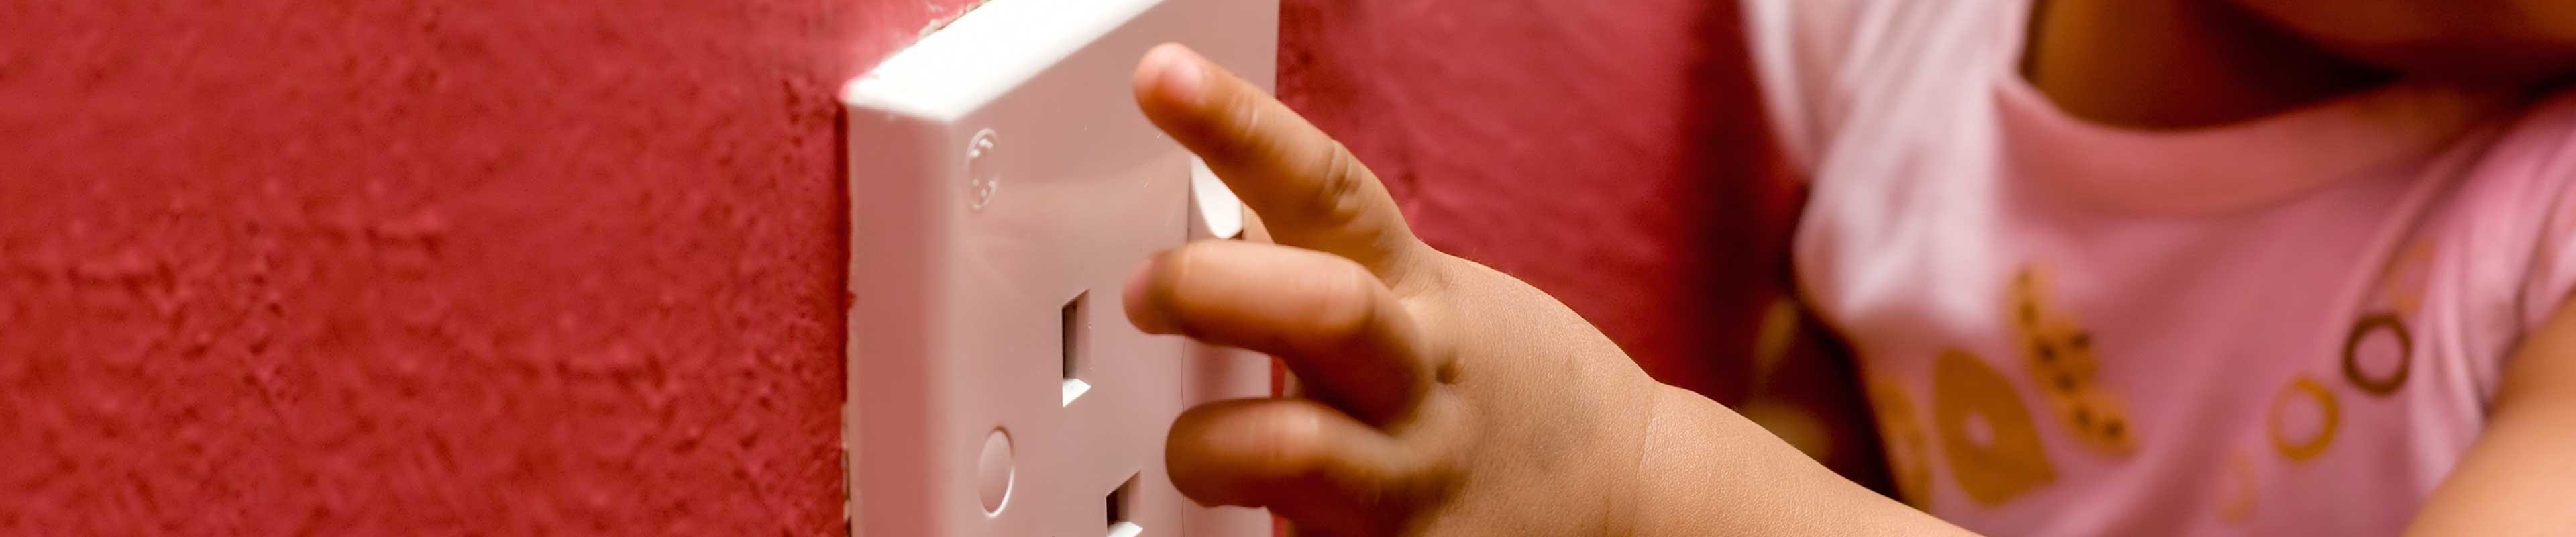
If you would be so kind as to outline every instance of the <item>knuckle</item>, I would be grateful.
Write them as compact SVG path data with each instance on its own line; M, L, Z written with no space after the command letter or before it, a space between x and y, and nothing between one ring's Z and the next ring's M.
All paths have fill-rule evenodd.
M1323 352L1345 351L1365 343L1371 338L1380 321L1375 290L1376 282L1374 275L1356 262L1341 259L1333 275L1324 277L1310 320L1317 350Z
M1227 92L1210 111L1207 122L1202 127L1202 132L1212 152L1233 160L1257 154L1270 142L1262 131L1261 104L1255 97L1244 92Z
M1262 119L1261 114L1263 107L1262 97L1257 92L1238 91L1232 93L1227 100L1225 117L1232 123L1235 130L1233 139L1250 141L1263 139Z
M1257 107L1252 106L1242 95L1225 95L1207 108L1202 108L1189 128L1189 138L1193 138L1202 155L1212 160L1241 161L1252 155L1257 155L1267 143L1258 129Z
M1364 193L1366 186L1365 175L1358 166L1357 159L1343 143L1332 142L1325 145L1318 157L1319 161L1309 169L1319 170L1319 175L1313 178L1315 187L1306 211L1314 220L1335 225L1349 225L1361 219L1365 214Z

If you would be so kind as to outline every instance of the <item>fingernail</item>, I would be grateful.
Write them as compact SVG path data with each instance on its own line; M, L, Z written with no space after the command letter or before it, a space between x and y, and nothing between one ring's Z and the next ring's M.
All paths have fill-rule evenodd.
M1141 331L1154 334L1169 333L1169 326L1161 317L1146 301L1146 287L1154 264L1149 262L1139 267L1131 276L1122 290L1121 297L1123 308L1133 324Z
M1160 83L1167 94L1182 101L1194 104L1199 103L1204 83L1205 73L1200 61L1192 54L1178 46L1167 46L1156 51L1164 67L1160 77Z

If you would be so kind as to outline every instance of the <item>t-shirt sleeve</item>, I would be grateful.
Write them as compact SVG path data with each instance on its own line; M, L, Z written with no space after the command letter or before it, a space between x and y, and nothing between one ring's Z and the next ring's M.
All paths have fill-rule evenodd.
M2526 164L2524 192L2540 207L2521 210L2523 223L2533 228L2524 233L2530 237L2528 267L2515 298L2518 328L2526 332L2539 329L2561 309L2569 306L2571 292L2576 292L2576 122L2576 100L2560 98L2560 105L2534 118L2534 123L2560 125L2499 148L2496 161Z
M1826 162L1858 114L1883 114L1922 99L1956 98L1954 94L1924 96L1913 90L1930 85L1952 85L1956 78L1988 75L1993 66L2008 65L2019 49L2021 21L2029 5L2023 0L1741 0L1745 39L1769 124L1785 156L1802 176L1814 176Z
M2484 151L2451 218L2461 227L2447 239L2458 243L2447 258L2452 266L2448 283L2458 289L2461 302L2448 314L2462 334L2472 361L2466 365L2483 397L2494 397L2527 335L2544 327L2558 311L2576 304L2568 299L2576 289L2576 93L2548 100L2524 114Z
M1742 0L1742 11L1748 48L1769 125L1781 150L1801 176L1814 172L1818 154L1847 111L1851 94L1835 84L1845 65L1862 0Z

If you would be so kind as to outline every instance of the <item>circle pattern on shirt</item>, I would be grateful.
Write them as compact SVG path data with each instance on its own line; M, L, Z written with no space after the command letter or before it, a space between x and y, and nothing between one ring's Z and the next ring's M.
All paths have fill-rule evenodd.
M2384 313L2364 317L2356 322L2348 334L2342 349L2342 374L2357 389L2376 396L2390 395L2402 388L2410 375L2413 355L2412 335L2401 317L2394 314ZM2386 366L2373 369L2373 364ZM2375 373L2368 369L2382 370Z
M1986 505L1998 505L2053 481L2055 474L2028 410L2005 375L1978 357L1954 350L1941 354L1935 362L1933 413L1943 455L1951 470L1950 474L1970 500Z
M2267 430L2274 446L2281 455L2293 461L2308 461L2320 456L2330 448L2339 431L2339 404L2334 394L2322 383L2307 375L2300 375L2276 394L2267 417ZM2318 419L2316 432L2303 439L2291 439L2287 421L2293 405L2302 401L2312 402Z
M2258 498L2258 491L2254 463L2243 448L2232 450L2226 455L2223 475L2218 481L2219 489L2211 496L2217 500L2216 513L2221 521L2230 524L2241 524L2250 521Z

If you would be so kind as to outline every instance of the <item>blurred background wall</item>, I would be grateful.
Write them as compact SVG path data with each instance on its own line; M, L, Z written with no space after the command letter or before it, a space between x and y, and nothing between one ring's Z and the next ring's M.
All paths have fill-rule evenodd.
M0 534L827 534L842 528L838 447L846 231L833 94L838 86L971 0L691 0L667 2L451 2L232 0L208 3L0 0L0 273L0 487ZM1727 2L1672 0L1286 0L1281 93L1378 168L1431 243L1530 280L1592 318L1658 376L1736 402L1771 382L1754 358L1810 354L1785 309L1783 248L1796 194L1767 157Z
M1437 247L1513 274L1561 299L1601 328L1656 377L1727 402L1835 468L1869 485L1883 482L1875 436L1852 386L1848 361L1829 335L1805 318L1792 299L1787 248L1803 192L1771 148L1747 60L1736 2L1720 0L1479 0L1284 0L1279 90L1287 102L1344 141L1384 178L1423 238Z
M1290 103L1345 141L1386 179L1425 239L1446 251L1492 265L1553 293L1592 320L1662 378L1730 398L1744 390L1725 370L1749 355L1762 312L1788 274L1781 253L1795 194L1773 173L1731 2L1699 0L1567 1L1289 0L1284 10L1281 91Z

